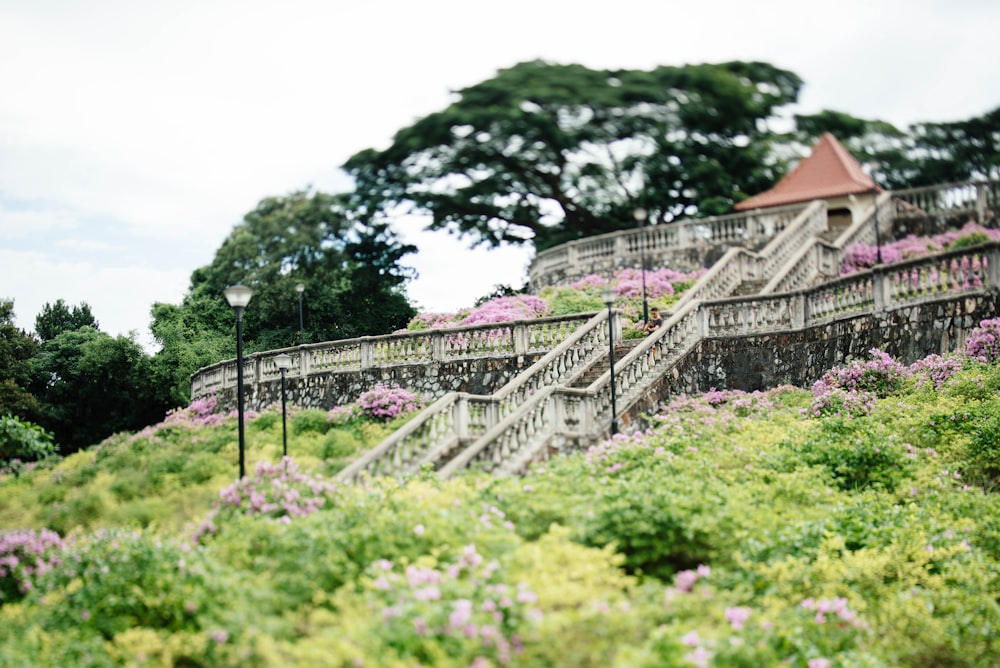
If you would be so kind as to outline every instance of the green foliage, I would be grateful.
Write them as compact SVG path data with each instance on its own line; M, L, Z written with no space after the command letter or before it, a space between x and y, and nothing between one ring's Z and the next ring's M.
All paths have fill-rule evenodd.
M27 419L33 419L37 414L39 408L37 399L30 393L31 370L30 361L36 352L38 341L14 325L14 304L12 300L0 299L0 415L10 414Z
M684 485L671 484L671 480L681 479L670 475L670 467L657 465L653 462L629 475L607 479L601 490L602 502L581 529L581 541L594 547L612 544L625 556L625 566L629 572L644 574L666 580L677 571L692 568L712 560L713 535L726 529L726 496L724 488L711 479L706 479L692 489L689 478Z
M210 426L189 410L135 436L117 435L95 448L0 481L0 520L6 526L53 526L75 538L75 546L60 549L60 565L37 577L23 600L0 603L0 664L132 665L356 665L474 665L478 657L531 666L798 665L825 659L836 665L871 666L920 665L993 666L1000 655L1000 614L993 594L1000 586L1000 497L971 485L971 454L996 436L995 365L970 364L942 385L901 383L864 418L803 417L811 393L787 387L766 393L709 392L699 397L677 397L648 418L656 428L614 438L581 452L557 456L522 477L496 478L473 472L445 482L426 472L405 480L370 479L358 486L329 486L315 474L344 462L383 437L387 428L358 419L294 433L289 446L302 466L275 465L281 447L278 419L250 423L248 457L251 467L281 474L233 486L235 451L232 419ZM182 540L204 519L196 546ZM145 527L142 531L93 531L99 527Z
M146 374L150 360L135 339L121 336L115 338L86 326L76 330L63 332L43 344L33 361L32 391L42 404L42 413L38 422L52 433L64 454L100 440L118 431L141 428L162 416L167 409L150 394Z
M451 104L398 131L391 146L383 150L368 149L353 156L344 167L356 180L356 197L365 210L394 211L399 207L429 212L433 229L448 229L483 244L532 243L538 251L563 242L635 225L631 213L639 205L650 211L650 222L668 222L683 215L715 215L729 212L734 202L767 188L775 177L768 159L769 139L766 121L796 99L802 82L795 74L758 61L661 67L650 70L599 70L534 61L499 71L495 77L459 91ZM634 191L620 184L639 182Z
M991 241L990 236L983 232L975 232L958 237L949 246L950 249L960 249L987 243Z
M321 434L327 433L331 426L328 420L327 412L316 409L308 409L297 412L291 419L291 432L295 434L304 434L310 432Z
M13 460L18 460L22 463L38 461L54 455L56 451L51 435L39 426L23 420L8 415L0 417L0 466L6 467L13 465Z
M863 418L831 418L823 421L819 432L799 443L792 445L806 464L823 466L840 488L847 490L858 490L870 487L880 488L889 491L895 490L910 468L903 448L895 442L893 436L882 431Z
M548 287L539 294L549 303L550 315L556 316L599 311L606 308L602 297L598 294L563 286L561 287Z
M281 348L302 343L388 333L405 326L415 313L401 290L411 273L399 262L416 248L401 243L386 223L361 218L343 196L307 191L261 200L219 247L211 264L192 273L190 290L179 307L154 309L154 329L175 342L171 355L193 354L189 349L204 334L225 337L230 356L234 353L234 317L222 294L225 287L239 283L252 287L255 293L244 314L244 335L247 351ZM294 287L301 282L306 287L302 297L305 332L299 332L299 296Z
M46 303L35 319L35 332L42 342L52 340L62 333L75 331L83 327L89 327L99 331L99 325L92 313L90 306L85 302L71 308L60 298L53 304Z

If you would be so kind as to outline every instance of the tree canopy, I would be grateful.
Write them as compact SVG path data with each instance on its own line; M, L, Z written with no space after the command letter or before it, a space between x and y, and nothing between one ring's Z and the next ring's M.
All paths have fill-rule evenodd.
M388 333L405 326L415 313L402 290L411 273L399 261L416 248L400 242L385 222L367 221L345 205L345 196L300 190L287 196L265 198L242 219L220 246L211 264L193 271L189 290L180 306L158 304L153 307L153 332L163 347L158 356L176 363L180 371L157 365L163 379L171 385L176 399L187 395L187 375L203 365L235 354L234 318L222 292L228 286L240 283L251 287L255 293L244 315L244 334L248 350L281 348L303 343ZM304 332L299 331L299 301L296 284L303 283Z
M35 319L35 332L42 342L53 339L61 333L67 331L74 331L86 325L99 330L99 325L92 313L91 308L86 302L70 307L63 299L58 299L54 304L46 303Z
M649 211L652 222L667 222L677 217L727 213L735 202L770 185L778 173L769 162L771 133L767 126L778 110L796 100L802 81L793 73L761 62L748 62L658 67L652 70L593 70L577 65L556 65L535 60L501 71L493 78L457 92L455 102L398 132L385 150L367 149L353 156L344 166L356 179L355 206L368 215L412 211L430 214L432 229L448 229L487 245L532 242L538 250L570 240L633 225L632 211L640 205Z
M36 339L17 327L14 320L14 301L9 299L0 299L0 416L8 414L31 418L36 415L39 407L37 400L28 389L31 380L30 361L37 351L38 343Z

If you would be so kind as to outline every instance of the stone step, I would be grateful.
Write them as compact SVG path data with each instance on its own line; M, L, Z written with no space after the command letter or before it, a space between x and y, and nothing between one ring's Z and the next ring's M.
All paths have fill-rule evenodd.
M600 358L572 382L569 386L575 388L586 388L601 376L609 370L609 364L608 355L606 354ZM641 339L625 340L615 346L615 359L620 360L641 342Z

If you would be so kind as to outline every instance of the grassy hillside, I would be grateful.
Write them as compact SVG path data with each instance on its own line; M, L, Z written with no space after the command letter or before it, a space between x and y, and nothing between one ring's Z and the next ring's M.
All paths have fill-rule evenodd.
M999 321L977 336L979 357L932 358L906 368L880 353L829 373L812 391L783 387L764 393L717 392L674 399L652 418L649 432L618 436L587 451L556 458L521 478L495 478L473 472L443 483L429 473L404 481L380 480L349 488L330 485L329 475L392 428L369 420L357 406L333 413L297 410L291 420L290 459L281 460L281 417L271 409L248 423L248 479L235 484L235 421L194 406L139 434L118 436L90 450L0 481L0 519L7 531L0 540L0 666L809 666L993 666L1000 663L1000 502L994 488L1000 478Z

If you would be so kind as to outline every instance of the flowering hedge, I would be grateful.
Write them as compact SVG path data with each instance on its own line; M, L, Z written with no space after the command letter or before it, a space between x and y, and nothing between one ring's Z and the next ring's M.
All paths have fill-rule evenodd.
M355 402L365 416L377 421L388 422L405 414L419 410L424 407L424 403L418 395L406 389L394 384L392 385L377 385L373 388L361 394Z
M982 321L969 335L966 342L966 351L969 356L984 364L989 364L1000 361L1000 318L995 318Z
M0 534L0 605L6 602L19 600L34 588L35 580L60 563L60 554L65 544L62 538L56 533L46 529L38 531L32 530L5 532Z
M909 236L880 244L883 265L907 259L919 257L951 248L955 248L991 240L1000 240L1000 230L989 228L970 222L958 230L950 230L936 235L925 237ZM846 248L840 272L841 277L876 266L879 247L863 244L855 244Z

